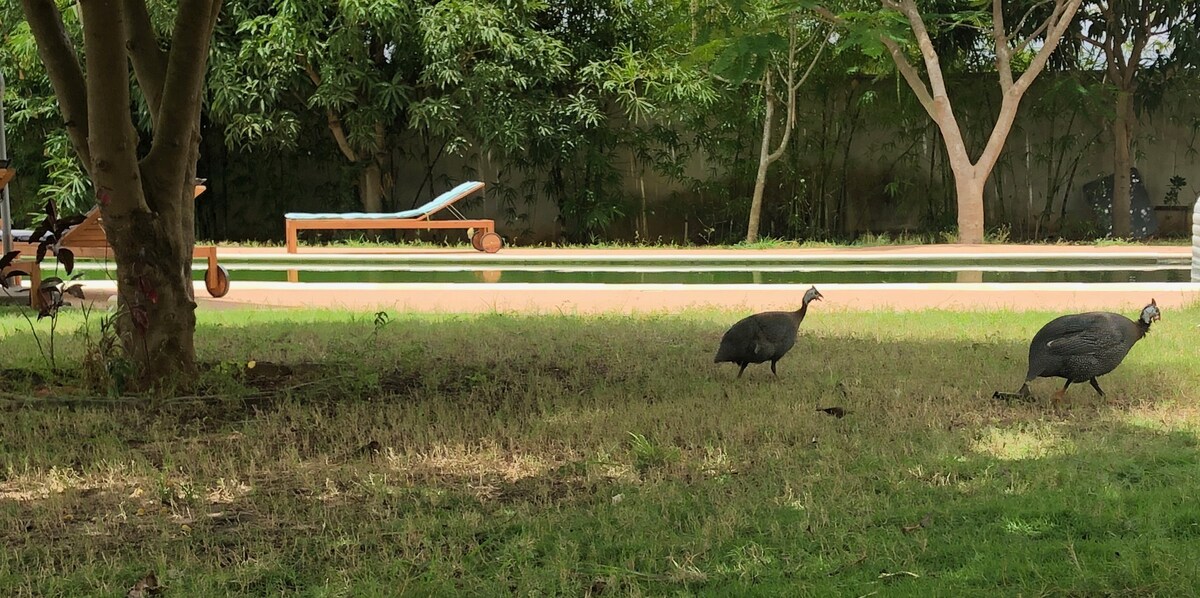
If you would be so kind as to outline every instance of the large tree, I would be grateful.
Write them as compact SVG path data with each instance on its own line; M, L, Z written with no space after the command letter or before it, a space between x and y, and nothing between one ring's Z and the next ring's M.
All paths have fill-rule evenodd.
M880 0L881 11L864 20L861 12L836 15L827 10L821 11L831 21L854 28L864 44L881 44L925 110L938 127L946 147L955 182L959 243L982 243L984 235L983 189L1003 149L1018 112L1020 102L1055 50L1079 8L1082 0L1049 0L1029 3L992 0L990 15L983 11L966 10L946 12L925 9L915 0ZM956 116L938 48L927 22L927 17L941 29L987 27L990 31L989 55L993 58L1001 93L1000 107L990 134L982 150L973 158ZM1011 30L1005 19L1019 5L1026 9L1016 11L1020 18ZM919 58L924 74L912 60Z
M119 311L116 325L128 358L138 367L139 381L144 387L189 381L195 374L194 338L195 312L191 266L194 238L194 180L198 154L201 95L211 37L221 0L179 0L168 50L159 45L145 0L87 0L79 3L83 25L83 61L65 31L62 16L54 0L22 0L24 11L55 92L72 145L90 175L116 265ZM141 143L132 119L130 65L152 120L151 138Z
M1115 93L1115 106L1112 131L1114 176L1112 210L1112 234L1117 237L1128 237L1131 232L1131 187L1132 147L1136 134L1135 102L1141 90L1143 76L1148 72L1158 72L1160 85L1181 71L1179 66L1194 63L1196 58L1198 25L1200 18L1200 2L1192 0L1103 0L1089 3L1085 8L1079 38L1102 53L1106 76Z

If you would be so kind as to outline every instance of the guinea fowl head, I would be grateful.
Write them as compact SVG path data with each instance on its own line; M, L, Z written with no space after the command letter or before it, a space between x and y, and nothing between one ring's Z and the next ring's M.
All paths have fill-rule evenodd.
M807 290L803 299L803 303L806 307L812 300L822 300L823 298L822 294L817 290L815 286L813 286Z
M1161 319L1161 314L1153 298L1150 304L1143 308L1139 319L1140 323L1148 328L1152 323Z

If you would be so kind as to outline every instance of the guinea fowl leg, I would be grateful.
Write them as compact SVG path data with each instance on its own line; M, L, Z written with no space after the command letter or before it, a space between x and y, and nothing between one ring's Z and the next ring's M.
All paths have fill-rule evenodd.
M1061 389L1053 394L1052 403L1057 407L1062 400L1064 396L1066 391L1071 384L1071 380L1067 380L1062 389Z
M1097 392L1101 397L1105 397L1106 393L1102 389L1098 383L1098 380L1094 377L1089 380L1091 385Z
M737 378L741 379L740 378L744 372L744 371L748 365L748 363L741 363L740 366L739 372Z
M773 360L772 362L771 360L771 370L773 374L775 377L779 377L776 370L776 366L777 360Z

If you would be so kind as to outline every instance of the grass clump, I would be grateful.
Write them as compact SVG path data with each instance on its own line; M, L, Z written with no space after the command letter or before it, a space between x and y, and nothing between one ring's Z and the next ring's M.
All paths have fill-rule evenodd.
M0 406L0 586L13 596L121 595L151 570L170 596L394 595L1106 595L1185 594L1200 583L1200 519L1192 506L1200 488L1200 374L1193 344L1200 308L1171 312L1104 383L1110 399L1100 402L1087 387L1070 389L1067 408L993 402L991 391L1019 387L1029 338L1053 314L996 312L850 313L829 309L809 315L796 348L780 363L778 381L760 366L735 381L736 369L710 363L720 334L744 312L694 312L672 315L582 317L374 315L327 311L201 311L197 345L213 399L165 401L152 408L122 400L87 403L53 402L82 394L69 379L57 386L36 375L40 359L13 312L0 312L6 396ZM62 364L80 363L80 343L63 343ZM59 334L74 334L82 323L64 314ZM1033 385L1044 400L1058 386L1045 379ZM844 406L841 419L816 409Z

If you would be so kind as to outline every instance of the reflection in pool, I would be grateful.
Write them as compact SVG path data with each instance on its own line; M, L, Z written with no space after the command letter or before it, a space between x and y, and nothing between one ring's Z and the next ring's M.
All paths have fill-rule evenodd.
M774 263L643 264L635 263L476 263L340 262L303 262L231 261L224 263L235 281L282 281L308 283L499 283L554 284L577 283L622 284L772 284L999 283L1113 283L1146 282L1177 283L1190 281L1187 260L1144 259L1107 262L1032 261L1018 264L1012 261L974 262ZM111 279L114 273L98 264L83 265L89 279ZM194 270L195 280L202 280L203 267Z

